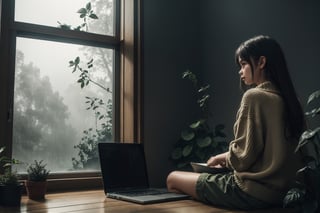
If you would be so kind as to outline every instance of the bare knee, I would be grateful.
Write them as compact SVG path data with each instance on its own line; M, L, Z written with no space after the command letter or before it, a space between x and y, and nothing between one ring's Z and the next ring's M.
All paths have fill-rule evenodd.
M167 178L167 187L169 191L179 193L184 193L190 195L195 198L197 198L196 189L196 183L198 178L200 174L198 173L188 172L178 171L174 171L170 173Z
M168 190L171 191L176 191L175 187L175 183L177 180L177 172L175 171L171 172L167 177L167 182L166 180Z

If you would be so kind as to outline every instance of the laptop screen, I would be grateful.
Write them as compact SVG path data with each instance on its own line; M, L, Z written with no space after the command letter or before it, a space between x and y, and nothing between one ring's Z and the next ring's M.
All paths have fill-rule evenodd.
M140 144L112 143L99 143L99 153L101 170L104 184L105 192L109 192L108 193L120 190L126 190L132 188L145 188L149 187L144 153L143 146Z

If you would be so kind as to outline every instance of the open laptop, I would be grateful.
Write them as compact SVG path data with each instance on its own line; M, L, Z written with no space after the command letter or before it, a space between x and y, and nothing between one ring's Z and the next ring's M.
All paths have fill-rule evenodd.
M150 188L148 178L145 157L144 150L142 144L112 143L99 143L98 145L101 169L103 181L104 189L107 197L122 200L143 204L171 201L190 198L188 195L173 193L169 192L164 188Z

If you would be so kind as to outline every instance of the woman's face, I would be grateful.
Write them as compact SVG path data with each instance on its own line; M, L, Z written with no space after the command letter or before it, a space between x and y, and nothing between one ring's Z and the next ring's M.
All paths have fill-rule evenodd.
M248 61L242 60L244 59L239 58L239 62L240 66L239 74L241 79L246 85L250 85L255 84L257 85L261 83L266 80L265 79L263 74L263 70L265 63L265 58L260 58L256 66L254 62L252 69ZM254 73L254 76L251 74ZM252 71L253 68L253 72Z
M247 85L252 85L254 83L252 77L252 70L250 65L247 61L240 59L239 60L240 68L239 73L241 80L242 81Z

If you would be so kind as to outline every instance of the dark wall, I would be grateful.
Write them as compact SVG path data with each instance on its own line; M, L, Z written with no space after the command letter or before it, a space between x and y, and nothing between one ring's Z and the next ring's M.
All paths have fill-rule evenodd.
M189 69L195 72L200 72L200 57L201 51L198 37L200 28L198 10L199 5L192 0L144 0L143 13L144 18L143 22L144 68L144 141L151 185L164 186L166 176L172 168L172 164L169 160L170 153L173 149L172 146L179 137L181 129L189 123L195 115L195 102L192 96L192 89L190 84L186 80L182 80L181 76L183 72Z
M203 73L206 79L210 79L215 90L211 105L217 122L221 122L227 124L228 135L232 140L232 129L233 123L240 99L238 70L234 62L234 51L241 42L255 35L264 34L274 37L281 45L285 54L291 76L301 101L304 105L309 94L313 91L320 88L320 56L319 52L320 48L320 1L314 0L303 1L277 0L243 0L239 1L227 0L219 1L201 0L201 14L202 32L204 44L202 49L203 53Z
M227 128L228 140L232 139L232 127L241 96L238 71L234 63L234 51L241 42L253 36L260 34L270 35L279 41L285 53L294 84L303 104L305 103L308 95L313 91L320 88L320 56L319 52L320 46L320 1L316 0L299 1L281 0L243 0L239 1L229 0L143 0L144 28L143 32L144 72L144 140L151 184L157 186L164 186L166 176L173 167L168 159L173 145L178 138L181 130L197 115L190 85L181 78L181 73L189 68L212 86L211 107L215 123L224 123Z

